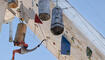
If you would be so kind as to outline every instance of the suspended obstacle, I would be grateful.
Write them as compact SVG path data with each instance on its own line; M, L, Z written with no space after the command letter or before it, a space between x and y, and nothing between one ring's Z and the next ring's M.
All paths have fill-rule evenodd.
M61 35L59 34L63 33L64 29L63 18L62 13L63 15L62 10L62 9L58 7L54 7L56 8L53 8L52 12L52 16L51 27L51 32L55 35Z
M18 6L18 0L8 0L8 7L11 8L17 8Z
M50 19L50 1L48 0L39 0L38 5L39 14L39 18L43 20L41 21L46 21Z
M26 31L26 27L27 29L26 24L22 23L19 23L17 29L14 42L14 46L20 46L18 43L24 42Z

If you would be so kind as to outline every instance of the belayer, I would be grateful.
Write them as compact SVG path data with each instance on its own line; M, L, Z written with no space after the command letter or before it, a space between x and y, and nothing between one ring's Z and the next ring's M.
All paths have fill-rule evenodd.
M41 41L41 43L37 45L37 46L32 49L26 49L28 48L28 44L23 43L25 42L21 43L22 44L20 49L14 50L13 49L13 53L12 60L14 60L15 57L15 53L24 54L29 53L27 52L31 52L35 50L39 47L40 47L40 45L44 42L42 41L46 41L45 40Z

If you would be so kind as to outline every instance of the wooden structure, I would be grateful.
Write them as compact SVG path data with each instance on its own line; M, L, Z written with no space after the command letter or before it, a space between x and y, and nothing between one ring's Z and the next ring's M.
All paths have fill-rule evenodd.
M30 28L40 39L41 40L46 39L46 43L45 41L44 44L49 51L59 60L82 60L86 59L84 60L89 60L89 57L92 60L105 60L105 38L90 25L79 13L75 10L73 6L69 4L67 0L59 0L63 2L58 3L60 4L58 5L62 8L68 8L63 11L63 13L64 19L63 17L64 23L64 27L65 29L63 34L64 36L65 35L68 40L71 44L71 54L69 55L62 55L61 52L61 37L62 35L56 36L51 33L50 28L51 20L49 20L45 22L44 21L42 25L40 24L34 23L34 20L29 18L27 24L28 28L29 26ZM38 9L36 5L37 3L38 5L38 0L32 1L33 0L20 0L18 1L23 1L23 3L26 8L26 9L30 9L31 7L31 9L36 8L33 10L37 13L38 13ZM55 4L55 0L51 0L53 1L49 1L51 2L50 11L56 6L54 6ZM93 52L88 54L87 53L87 47L89 47L89 50ZM25 11L25 13L29 13L31 11ZM29 15L33 16L36 14L31 14ZM33 1L35 3L32 6ZM4 19L1 17L0 15L0 19ZM0 10L3 12L4 12L4 10ZM24 17L28 17L27 15ZM1 4L0 6L2 6ZM27 20L26 18L25 20Z

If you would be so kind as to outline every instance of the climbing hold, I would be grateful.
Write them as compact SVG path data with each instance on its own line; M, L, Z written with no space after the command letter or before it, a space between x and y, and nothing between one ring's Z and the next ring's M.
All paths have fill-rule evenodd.
M53 45L55 45L55 42L53 42Z
M35 23L37 23L44 24L42 22L37 15L36 13L35 16Z
M92 51L88 46L86 49L86 54L88 57L90 59L92 55Z
M71 37L71 39L74 43L74 37Z

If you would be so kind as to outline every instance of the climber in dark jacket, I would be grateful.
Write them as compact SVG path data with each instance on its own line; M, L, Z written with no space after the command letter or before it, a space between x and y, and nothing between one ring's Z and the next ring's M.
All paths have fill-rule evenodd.
M35 50L39 47L40 47L40 46L43 42L44 41L46 40L43 40L43 41L34 48L32 49L26 49L28 48L28 44L26 44L24 43L22 47L21 45L21 48L17 50L14 50L13 53L12 60L14 60L15 54L16 53L23 54L27 54L25 53L31 52Z

